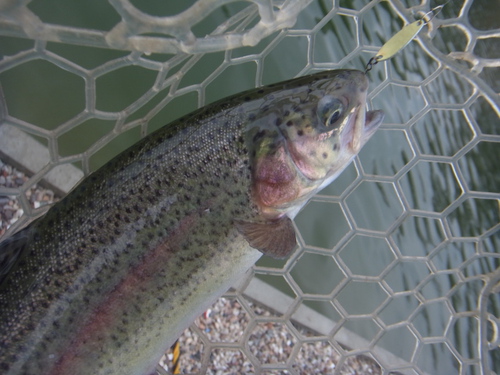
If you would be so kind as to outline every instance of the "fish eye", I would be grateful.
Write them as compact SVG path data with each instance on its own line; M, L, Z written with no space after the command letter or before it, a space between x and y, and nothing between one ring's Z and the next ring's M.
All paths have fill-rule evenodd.
M342 116L344 107L342 103L339 99L327 95L320 99L317 109L317 114L321 122L327 127L332 127Z

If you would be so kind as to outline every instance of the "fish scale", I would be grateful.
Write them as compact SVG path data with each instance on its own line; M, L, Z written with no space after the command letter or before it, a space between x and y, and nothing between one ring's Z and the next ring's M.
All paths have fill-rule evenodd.
M98 174L87 180L90 186L81 186L57 207L49 212L42 222L27 231L40 233L41 238L20 261L18 271L5 281L5 288L12 291L7 297L18 301L26 291L18 288L14 289L10 284L20 277L37 274L36 269L26 271L27 267L35 267L46 260L39 249L52 249L62 254L54 264L47 264L43 273L38 270L38 276L44 278L46 273L53 268L59 278L48 280L43 288L22 308L26 312L19 323L26 327L30 326L30 321L37 321L41 315L50 316L46 321L57 321L59 325L73 324L82 315L78 312L87 310L86 305L100 305L103 301L96 296L106 296L135 267L142 262L142 246L132 246L134 242L152 248L157 240L169 235L167 228L175 228L181 218L191 215L202 215L196 205L222 197L219 189L225 189L225 194L234 192L238 198L235 203L240 206L251 207L248 196L249 168L219 177L213 189L211 180L194 183L185 174L192 171L192 163L197 161L193 153L187 158L183 150L165 155L163 149L171 146L161 144L145 159L137 160L138 155L132 152L124 170L121 163L113 163L104 174L113 175L114 183L109 184L110 179ZM177 267L189 257L196 258L198 254L191 255L192 243L197 241L203 245L206 240L199 233L209 230L213 235L225 238L230 224L227 219L230 214L222 202L217 202L219 209L211 208L213 220L209 223L202 221L197 225L190 225L186 233L190 234L176 251L182 250L182 254L173 264ZM233 141L230 128L215 129L212 145L207 142L206 136L204 145L198 147L197 153L213 152L215 145L231 145L224 150L227 159L244 156L243 146ZM142 290L139 294L127 298L127 314L135 317L128 322L142 323L133 312L146 309L148 299ZM48 315L40 310L45 309L65 291L72 304L61 317L56 311ZM159 277L153 293L160 295L168 294L176 286L176 277ZM68 340L63 340L59 331L45 333L47 342L56 342L55 352L68 345L72 335L68 333ZM150 193L165 186L163 181L167 181L176 194L167 197ZM172 164L176 166L176 174L161 173ZM217 167L208 167L206 175L218 174ZM147 168L157 156L156 169ZM73 254L73 249L85 249L85 253ZM89 209L94 211L94 216L90 221L87 213ZM33 370L40 367L40 363L32 362ZM19 336L26 336L26 328L19 332ZM127 224L121 217L128 217L131 223ZM164 306L166 317L168 317L168 306ZM94 220L100 224L96 226L89 222ZM30 284L31 280L24 280L23 285ZM161 160L166 160L165 167L161 166ZM170 269L166 268L162 272L167 274ZM6 312L16 316L14 311ZM129 335L128 329L121 328ZM23 259L31 259L24 264ZM73 231L65 229L68 225ZM195 274L196 269L188 271ZM128 230L136 235L127 234ZM217 188L219 194L213 194ZM60 287L54 285L56 280Z
M0 370L6 374L150 374L165 350L198 315L226 290L264 253L278 257L288 256L295 246L295 234L290 218L332 175L345 167L358 150L343 149L344 154L331 154L326 162L336 160L343 165L325 165L326 161L309 159L318 157L309 151L297 165L297 152L289 140L307 145L316 137L323 150L335 150L343 139L340 133L326 140L317 104L321 98L336 94L346 108L338 126L366 127L364 143L381 121L381 114L364 115L366 76L358 71L333 71L304 77L240 94L203 108L146 137L87 178L44 216L0 245L0 252L9 262L0 262ZM313 180L305 177L301 167L313 164L319 178ZM294 129L301 129L305 121L320 132L311 131L302 138ZM294 126L285 125L293 119Z

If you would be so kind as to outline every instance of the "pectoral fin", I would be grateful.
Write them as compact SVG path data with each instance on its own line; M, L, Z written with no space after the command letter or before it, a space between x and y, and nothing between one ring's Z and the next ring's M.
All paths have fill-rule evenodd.
M286 216L277 220L269 221L261 223L257 223L245 221L237 221L236 224L238 230L248 242L250 246L274 258L284 258L290 255L296 246L296 234L291 220Z

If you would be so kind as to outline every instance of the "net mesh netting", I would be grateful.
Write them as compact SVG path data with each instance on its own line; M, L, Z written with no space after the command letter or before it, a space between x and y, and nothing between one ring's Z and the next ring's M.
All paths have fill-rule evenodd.
M242 358L246 365L234 371L268 374L312 374L327 357L336 358L328 373L348 373L346 367L352 358L368 357L376 366L367 371L382 373L426 374L430 373L491 374L500 372L500 216L499 117L500 15L497 1L451 0L410 45L390 61L378 64L369 74L371 82L369 107L383 109L387 115L382 127L340 178L313 199L296 218L300 247L288 261L263 260L225 297L244 307L245 325L240 333L221 338L195 324L189 331L204 345L196 365L182 370L197 373L231 373L214 368L211 361L225 351ZM17 196L25 214L11 229L11 233L41 211L33 208L25 194L36 183L67 165L75 165L87 175L145 134L198 107L244 89L326 69L362 68L379 47L404 26L443 2L427 1L397 1L203 0L187 2L110 0L104 1L64 1L16 0L0 2L0 79L5 100L1 109L4 146L11 130L29 134L48 150L31 168L34 175L19 189L0 187L0 196ZM260 282L271 283L278 298L266 303L254 290L266 287ZM260 349L271 331L281 337L268 353ZM259 302L271 308L267 314L255 307Z

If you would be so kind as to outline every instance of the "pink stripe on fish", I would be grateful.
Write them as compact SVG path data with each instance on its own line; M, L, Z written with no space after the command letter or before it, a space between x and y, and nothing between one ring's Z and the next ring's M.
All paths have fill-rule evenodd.
M185 238L185 234L196 222L199 217L199 212L194 212L182 220L176 230L155 248L150 250L141 263L135 266L127 276L111 292L107 297L103 299L100 305L84 325L80 328L72 342L57 362L51 374L56 375L73 375L84 368L86 362L98 360L96 354L106 350L105 346L109 345L112 339L110 329L117 329L121 321L120 317L124 316L123 313L133 300L135 295L139 295L142 290L148 289L148 285L163 269L164 264L168 263L175 251L179 249L180 242ZM154 370L155 363L153 358L152 368L145 370L147 375Z

